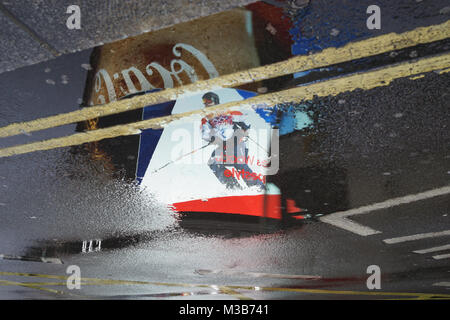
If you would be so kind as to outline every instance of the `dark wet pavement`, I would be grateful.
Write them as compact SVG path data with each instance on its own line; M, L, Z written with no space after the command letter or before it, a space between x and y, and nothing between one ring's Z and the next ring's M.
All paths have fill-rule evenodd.
M350 218L355 222L379 230L379 234L364 237L321 221L320 216L432 190L443 190L450 182L450 118L449 113L450 73L431 72L418 79L398 79L388 86L365 91L359 89L328 98L318 98L304 103L314 115L314 126L280 137L280 172L268 180L279 186L285 198L291 198L312 217L299 225L282 225L272 229L267 225L250 223L218 224L214 221L184 223L143 188L129 182L126 163L135 161L135 153L125 151L119 156L127 162L111 168L101 157L94 157L87 146L56 149L0 159L0 253L12 259L0 259L0 280L38 283L51 291L0 282L0 299L110 298L125 299L337 299L367 299L390 298L380 292L395 292L391 298L403 297L400 293L450 294L450 257L436 259L436 255L450 252L418 254L412 251L448 245L449 235L391 244L382 240L405 236L450 230L450 199L448 194L394 206ZM81 65L89 63L90 50L0 75L0 125L76 110L82 98L88 70ZM1 147L74 133L75 124L42 132L2 139ZM80 266L82 278L95 278L82 281L81 290L67 290L66 285L66 268L71 265ZM379 265L382 273L382 289L369 291L366 285L369 265ZM40 258L58 258L63 264L19 260L18 256ZM104 143L114 146L110 150L125 150L126 139L117 138ZM443 42L422 54L448 51L448 43ZM370 61L362 67L378 66L384 63ZM47 278L42 275L53 275L61 278Z
M227 294L212 286L242 286L305 289L298 292L282 289L274 291L235 289L246 297L265 299L330 298L339 296L333 293L314 294L307 289L366 291L367 267L374 264L381 266L383 291L404 292L449 293L447 288L432 285L449 279L448 259L436 260L429 255L416 254L411 251L445 244L448 237L427 239L399 245L387 245L381 240L411 234L449 230L449 197L443 196L371 213L353 220L382 231L380 235L362 237L313 219L300 226L288 227L260 234L260 227L240 225L238 229L215 230L214 222L183 229L169 210L160 205L144 190L112 175L87 155L72 152L68 147L54 150L1 159L2 214L0 252L4 254L37 257L52 257L61 259L64 264L56 264L10 260L0 260L1 272L64 275L68 265L80 265L82 277L93 278L153 282L162 284L100 284L82 285L81 291L69 291L62 285L55 287L67 293L58 294L27 288L4 286L0 289L2 298L76 298L68 293L93 298L179 298L196 299L237 298L232 294ZM279 183L286 195L295 197L299 205L313 214L328 213L357 207L445 186L449 182L448 125L448 75L429 74L417 81L401 80L388 87L366 92L349 93L317 103L322 122L314 134L295 133L281 138L282 170L272 181ZM42 278L2 275L1 280L42 282ZM320 276L318 280L280 278L279 274ZM286 157L295 157L291 141L298 141L299 155L295 162ZM207 288L183 287L187 284L206 284ZM377 296L362 296L357 293L349 298L381 298ZM89 251L89 240L93 240L91 252L82 252L85 240L85 251ZM30 119L37 112L29 105ZM284 148L291 152L283 158ZM15 113L7 119L15 121Z

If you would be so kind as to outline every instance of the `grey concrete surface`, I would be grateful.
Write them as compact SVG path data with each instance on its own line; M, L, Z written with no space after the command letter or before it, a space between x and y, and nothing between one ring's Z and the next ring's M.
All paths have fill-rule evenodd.
M2 0L1 4L16 19L16 23L2 13L0 20L2 28L0 47L0 73L28 65L44 61L57 55L86 49L150 31L156 30L176 24L255 2L255 0L193 0L159 1L119 0L104 1L86 0L24 0L18 1ZM403 32L417 27L440 23L449 19L450 10L447 0L418 1L414 0L390 1L377 1L382 11L382 25L380 30L368 30L366 26L367 14L365 10L373 1L363 1L335 0L331 1L311 0L308 6L298 12L301 17L298 29L293 31L294 37L303 37L303 42L297 45L301 50L309 51L320 50L329 46L338 46L355 40L392 32ZM81 10L81 30L69 30L66 26L66 21L69 16L66 12L68 5L79 5ZM31 37L28 32L33 32L46 45L54 49L50 51L42 47L42 43ZM288 11L290 7L287 3L278 3Z
M18 67L40 62L50 59L54 56L42 47L25 31L17 27L18 26L0 11L0 27L2 31L0 34L1 54L0 63L0 72L3 72L13 70Z
M227 10L254 2L254 0L196 0L192 1L184 0L169 1L163 0L128 0L124 1L120 0L97 1L93 0L23 0L19 1L3 0L1 2L6 9L10 13L60 54L78 51L139 34L163 28L175 24ZM8 71L13 69L47 60L55 56L50 52L42 49L41 43L30 37L25 30L3 14L0 18L0 25L2 29L0 47L0 72ZM66 26L66 21L69 16L66 12L68 5L79 5L81 12L81 30L69 30Z

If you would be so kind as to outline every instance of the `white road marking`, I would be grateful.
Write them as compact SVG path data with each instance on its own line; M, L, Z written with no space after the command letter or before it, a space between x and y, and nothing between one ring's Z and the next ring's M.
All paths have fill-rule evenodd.
M441 282L437 283L434 283L433 286L443 286L450 287L450 282Z
M448 245L438 246L440 247L434 247L426 249L419 250L413 251L414 253L423 254L433 252L441 251L450 249L450 244L446 244Z
M433 256L433 259L437 260L446 259L450 258L450 254L441 254L443 255L439 255Z
M319 218L322 222L327 223L346 230L362 236L367 236L382 233L378 231L350 220L346 217L357 215L366 214L376 210L380 210L427 199L448 194L450 193L450 186L443 187L416 194L391 199L381 202L345 211L333 213Z
M445 236L450 236L450 230L444 230L446 231L437 232L425 233L406 236L399 237L395 238L385 239L382 241L388 244L393 244L410 241L418 240L422 239L438 237Z
M342 212L343 214L336 213L335 216L328 215L320 218L321 221L335 226L357 234L363 236L367 236L381 233L381 231L375 230L369 227L360 224L350 220L346 218L348 212L353 210L348 210L350 211ZM348 215L367 213L369 212L361 212L357 213L352 213Z

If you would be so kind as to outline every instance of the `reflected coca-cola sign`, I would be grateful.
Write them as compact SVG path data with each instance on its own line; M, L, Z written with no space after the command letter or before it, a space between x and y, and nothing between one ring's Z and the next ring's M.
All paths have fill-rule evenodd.
M86 93L84 100L88 105L95 105L107 103L121 98L126 95L157 88L170 88L216 77L222 75L259 66L260 61L256 47L252 25L252 12L244 9L235 9L181 24L172 27L107 44L95 49L91 63L93 69L89 75Z
M199 72L198 67L203 69L200 71L206 72L209 78L217 77L219 74L215 67L205 54L188 44L182 43L178 43L172 47L172 53L175 58L171 60L168 69L157 61L150 62L142 71L135 66L131 66L116 73L112 77L106 69L100 69L95 76L95 92L97 95L97 101L91 101L91 104L103 104L115 100L119 97L137 92L160 88L156 83L152 83L152 79L156 78L158 84L163 84L161 88L171 88L175 85L181 85L199 80L198 74ZM185 51L196 59L196 63L192 65L181 59L181 51ZM117 80L123 79L125 86L119 86L120 92L117 93L112 79ZM102 89L106 89L106 95L101 93ZM132 76L138 81L133 81Z

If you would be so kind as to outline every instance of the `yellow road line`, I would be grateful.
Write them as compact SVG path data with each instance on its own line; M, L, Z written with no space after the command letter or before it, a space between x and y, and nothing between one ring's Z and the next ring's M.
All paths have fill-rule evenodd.
M200 284L170 283L157 282L139 281L118 280L110 279L88 278L81 278L81 286L86 285L149 285L175 287L187 287L208 288L218 290L222 293L232 296L240 300L252 300L252 299L241 294L235 290L225 286L219 286ZM43 286L62 286L67 284L64 282L43 282L39 283L25 282L15 282L3 280L0 280L0 285L16 285L28 287L41 290L59 294L66 294L66 292L40 287ZM16 276L33 277L51 279L67 279L68 276L53 275L28 273L8 272L0 272L0 275L7 276Z
M311 99L315 96L323 97L331 95L335 96L341 93L361 89L367 90L382 86L387 86L395 79L406 77L441 69L450 66L450 53L438 56L400 63L395 65L373 70L360 72L345 76L281 91L257 96L241 101L222 104L205 109L201 109L179 114L145 120L127 124L113 126L108 128L94 130L63 137L0 149L0 158L32 152L76 145L121 136L131 135L140 133L144 129L156 129L161 128L173 121L192 116L223 112L235 107L248 108L260 104L273 105L284 102L296 102Z
M226 294L234 297L240 300L253 300L252 298L245 296L231 288L227 286L220 286L219 288L221 292L225 293Z
M420 79L424 77L423 73L422 75L414 76L409 79L414 80Z
M75 298L82 298L84 299L89 298L76 294L72 293L54 289L42 287L34 284L28 283L17 282L4 280L0 280L0 284L2 285L13 286L17 286L29 288L38 290L43 291L54 294L61 295L69 296Z
M67 282L19 282L4 280L0 280L0 286L18 286L30 288L39 290L51 293L61 295L66 295L71 296L77 298L95 298L93 297L84 296L65 291L46 288L43 286L67 286ZM229 288L225 286L218 287L220 293L224 294L229 295L239 300L253 300L252 298L245 296L233 289ZM129 283L138 284L143 284L141 283L135 283L127 281L96 281L92 282L79 283L81 287L87 285L94 286L104 285L131 284ZM212 288L211 286L205 285L200 285L198 286ZM170 286L180 286L180 284L170 284ZM187 285L190 287L198 287L193 285ZM182 294L177 293L178 296Z
M67 282L20 282L31 286L67 286ZM81 282L80 284L81 286L86 285L101 285L101 283L93 282ZM0 280L0 286L8 286L9 284L2 282L1 281L3 280Z
M265 287L258 287L258 291L267 291L290 292L318 294L345 295L353 295L376 296L389 296L410 297L414 297L422 299L428 299L438 297L445 299L450 298L450 294L440 294L426 293L404 292L397 292L375 291L362 291L340 290L313 289L301 288L287 288ZM232 289L249 290L253 291L257 288L246 286L232 286L227 286Z
M142 281L124 280L105 279L93 278L88 278L82 277L80 280L81 282L101 285L156 285L160 286L187 287L194 287L213 288L209 285L199 284L171 283ZM67 280L68 276L57 275L41 274L30 273L12 272L0 272L0 276L11 276L32 277L48 279L52 279Z
M208 90L220 87L232 87L290 74L362 58L417 45L442 40L450 37L450 20L441 24L426 27L422 27L400 34L392 33L348 44L340 48L328 48L316 54L305 56L296 56L287 60L265 66L259 67L230 74L176 88L171 88L158 92L123 100L111 102L105 105L90 107L72 112L20 123L11 124L0 129L0 137L4 137L41 130L72 123L141 108L151 105L175 99L183 94L195 91Z
M244 286L236 285L218 286L214 285L200 284L172 283L122 280L91 278L81 278L82 285L150 285L174 287L187 287L208 288L218 290L223 293L230 295L242 300L247 300L252 299L235 290L258 291L289 292L318 294L331 295L360 295L369 296L402 297L394 300L403 299L450 299L450 294L430 293L404 292L368 291L334 290L321 289L299 288L265 287ZM71 294L66 292L47 288L39 287L44 285L49 286L66 284L59 282L46 282L38 283L5 281L7 280L0 280L0 285L10 285L14 286L18 285L46 291L59 294ZM0 276L14 276L33 277L51 279L67 279L69 276L12 272L0 272Z

